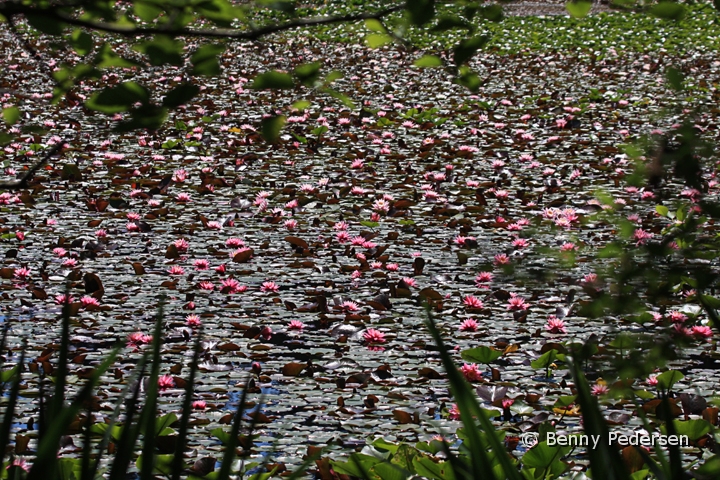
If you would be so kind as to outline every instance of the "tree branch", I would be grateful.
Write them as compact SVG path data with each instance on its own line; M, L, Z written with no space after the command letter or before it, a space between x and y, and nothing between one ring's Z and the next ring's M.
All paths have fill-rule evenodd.
M273 25L269 25L247 31L241 31L230 29L201 30L185 29L168 29L160 27L141 28L120 26L115 24L82 20L60 11L55 8L34 8L30 6L12 2L12 3L0 3L0 13L8 18L18 15L32 15L44 17L71 25L86 28L90 30L101 31L131 37L158 35L165 35L173 37L194 37L249 40L256 40L261 37L280 32L297 28L351 22L370 19L379 19L404 9L404 5L397 5L375 12L368 12L338 16L307 18Z
M63 147L65 142L63 140L54 145L51 149L46 152L44 156L39 159L36 163L32 165L24 175L19 180L12 182L0 182L0 190L15 190L25 188L27 188L29 181L33 176L52 156L60 151Z

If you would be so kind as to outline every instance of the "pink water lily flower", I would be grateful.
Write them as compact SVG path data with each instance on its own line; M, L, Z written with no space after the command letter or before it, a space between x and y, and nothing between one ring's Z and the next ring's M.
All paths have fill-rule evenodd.
M263 283L260 288L261 293L262 292L269 292L274 293L278 292L280 287L274 282L273 281L269 281Z
M560 333L566 333L566 328L563 320L558 318L554 315L549 315L547 323L545 327L548 332L557 334Z
M385 343L386 341L385 335L384 333L372 328L368 328L363 334L364 340L368 343Z
M460 331L468 331L473 332L477 331L479 325L477 321L471 318L467 319L462 322L459 328Z

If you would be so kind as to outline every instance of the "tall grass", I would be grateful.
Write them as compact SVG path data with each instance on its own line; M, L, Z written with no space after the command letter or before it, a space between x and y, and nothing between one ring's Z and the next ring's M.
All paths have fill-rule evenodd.
M41 388L39 401L38 444L29 472L25 473L26 466L12 466L14 455L3 457L5 469L0 470L0 477L34 480L94 480L101 474L111 480L124 480L132 470L136 456L139 479L153 479L162 473L172 480L177 480L190 474L203 475L190 469L183 458L189 439L189 427L192 400L200 355L202 349L200 331L195 338L189 375L185 387L180 420L173 414L158 419L158 382L161 359L163 312L161 304L156 318L151 346L141 356L105 423L94 424L90 403L101 378L114 363L123 346L118 343L105 357L74 396L66 396L69 372L70 306L64 306L61 318L61 335L52 386L46 388L44 374L40 373L39 384ZM0 384L0 395L6 398L2 410L0 430L0 452L8 452L13 446L12 424L16 421L26 356L24 341L17 362L10 368L0 356L0 370L3 380ZM214 480L226 480L241 473L234 470L246 398L246 389L244 389L235 413L229 440L226 444L220 470L211 474ZM81 412L85 413L81 434L82 447L77 457L60 457L61 438L71 430L71 424L78 421ZM174 453L160 459L157 448L157 438L165 427L178 423ZM11 326L9 322L4 325L0 339L0 351L4 351ZM247 427L251 432L255 425L253 420Z

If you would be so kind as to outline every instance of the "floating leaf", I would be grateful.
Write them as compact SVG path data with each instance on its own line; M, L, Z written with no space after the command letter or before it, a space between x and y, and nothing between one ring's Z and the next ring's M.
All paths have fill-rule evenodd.
M284 376L297 376L308 366L305 364L292 362L284 365L281 371Z
M474 348L465 350L461 352L461 358L469 362L485 364L492 363L503 355L503 351L484 346Z

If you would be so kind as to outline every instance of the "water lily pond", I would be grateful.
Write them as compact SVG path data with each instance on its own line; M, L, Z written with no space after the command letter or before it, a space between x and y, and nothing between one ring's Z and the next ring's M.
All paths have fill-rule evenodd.
M71 394L119 341L125 347L96 392L91 409L95 424L104 425L150 341L158 307L163 306L160 414L180 413L194 339L202 333L202 350L194 397L188 461L221 456L223 441L244 390L247 394L246 418L256 420L254 440L241 445L251 461L298 466L310 447L325 447L324 456L339 459L377 439L417 443L441 435L451 439L460 425L436 347L426 328L426 301L464 376L473 384L484 407L498 412L493 421L516 456L527 451L511 439L551 421L561 431L578 431L581 413L572 404L572 379L563 360L564 345L596 338L602 351L587 375L614 429L630 433L644 427L632 413L638 401L616 393L629 385L648 402L656 397L658 375L671 368L684 374L672 389L712 403L718 389L715 336L687 284L676 288L672 303L654 305L638 290L633 301L644 304L645 315L615 315L593 308L612 287L617 249L635 250L657 242L700 201L719 194L711 156L705 192L670 183L654 189L635 168L652 163L637 146L679 132L692 111L691 126L710 142L718 143L717 86L720 62L715 51L672 57L657 51L617 48L479 54L471 63L483 84L475 94L454 83L445 70L412 67L419 54L392 45L377 49L291 35L262 42L229 44L221 59L222 75L192 79L202 92L156 132L113 133L112 127L123 118L90 113L71 101L50 104L51 85L33 57L24 55L12 36L3 29L3 86L24 92L16 139L0 151L7 181L18 177L42 152L63 141L68 146L37 173L26 189L0 194L2 322L10 325L6 362L17 362L22 348L28 351L15 434L30 441L15 452L31 457L37 436L39 374L53 375L63 304L71 304ZM321 62L324 71L338 71L332 86L355 102L353 108L319 89L257 90L252 78L268 70L290 71L308 62ZM156 86L158 96L189 79L183 68L110 68L100 82L107 86L130 80ZM633 359L665 341L685 345L675 357L648 364ZM263 139L263 121L280 113L286 121L276 143ZM684 450L689 460L703 458L705 432ZM675 91L666 73L672 64L684 75L683 91ZM82 442L76 430L61 455L77 456ZM704 418L705 407L683 403L685 416ZM580 453L571 460L578 470L587 459ZM669 256L681 254L681 246L669 244ZM49 41L35 42L42 55ZM699 229L716 234L710 222Z

